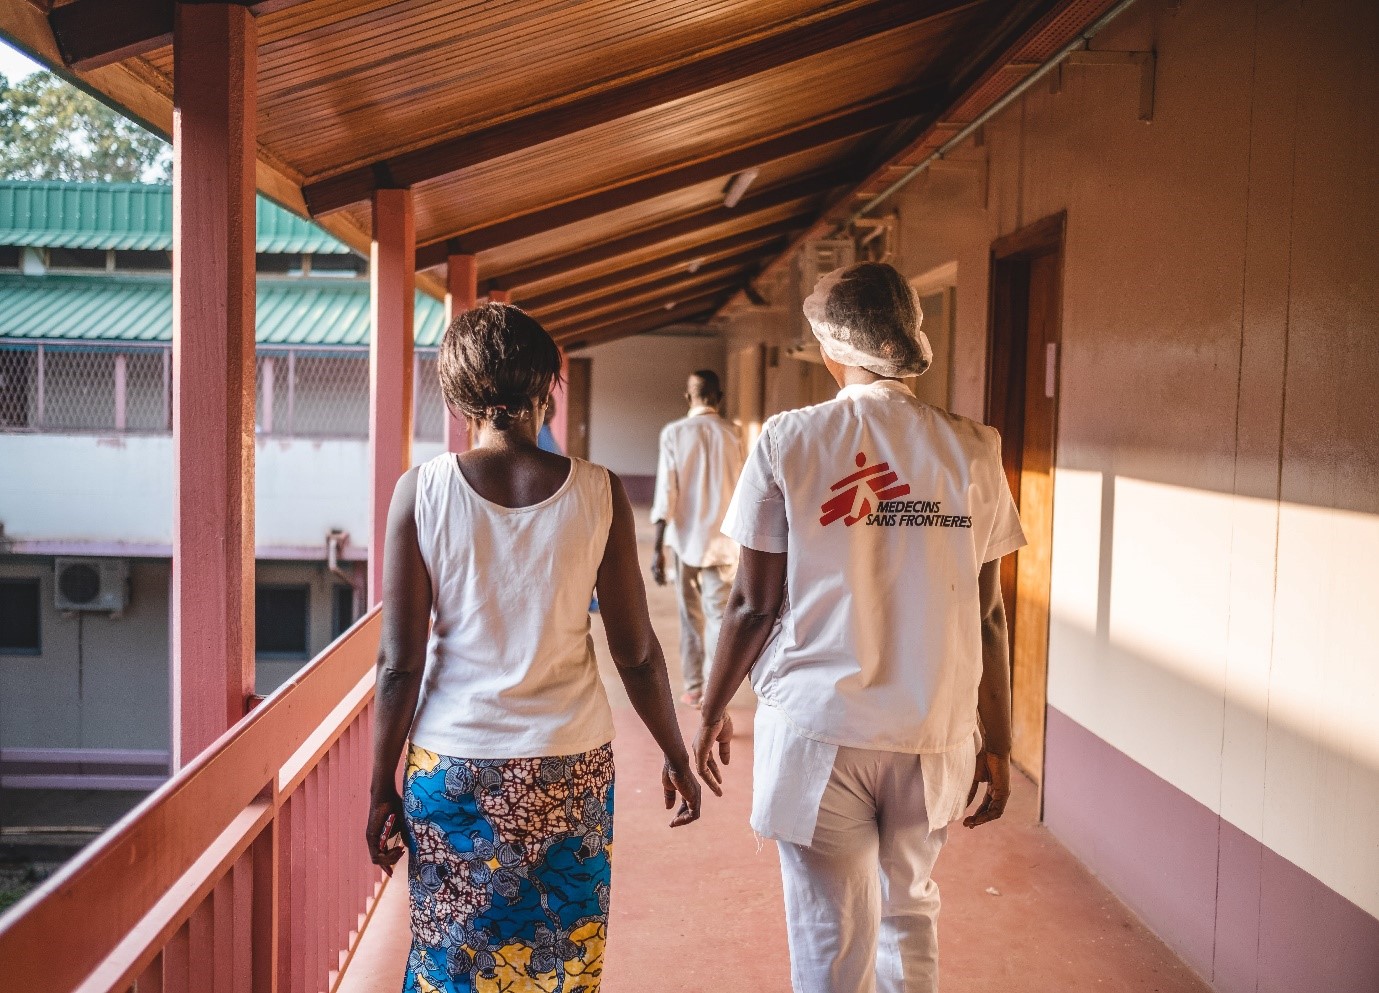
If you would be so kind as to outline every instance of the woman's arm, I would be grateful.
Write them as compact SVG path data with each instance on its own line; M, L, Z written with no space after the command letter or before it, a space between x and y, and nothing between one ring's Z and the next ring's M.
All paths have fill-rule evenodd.
M389 873L402 854L402 847L387 848L384 833L390 815L394 818L389 836L402 830L403 810L396 784L397 770L416 709L424 667L432 598L430 579L421 556L415 523L416 469L411 469L399 479L389 508L384 553L382 632L377 665L373 772L366 840L372 861Z
M739 569L725 611L708 687L703 702L701 727L695 739L695 752L698 771L713 792L722 796L722 774L714 760L713 743L718 742L720 759L725 766L729 763L732 724L726 707L765 647L784 601L788 554L764 552L742 547Z
M613 509L610 531L597 579L597 594L611 655L632 705L664 753L663 786L666 809L672 809L677 792L683 799L671 826L675 827L695 820L700 816L701 788L692 772L688 754L681 735L662 649L651 625L645 591L638 561L633 511L620 480L610 472Z

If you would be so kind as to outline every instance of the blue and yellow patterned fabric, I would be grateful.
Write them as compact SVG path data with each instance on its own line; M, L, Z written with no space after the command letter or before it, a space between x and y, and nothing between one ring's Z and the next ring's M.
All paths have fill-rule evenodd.
M413 745L409 750L403 798L406 816L413 939L403 993L597 993L600 987L610 894L614 767L610 745L572 756L495 760L475 760L439 755Z

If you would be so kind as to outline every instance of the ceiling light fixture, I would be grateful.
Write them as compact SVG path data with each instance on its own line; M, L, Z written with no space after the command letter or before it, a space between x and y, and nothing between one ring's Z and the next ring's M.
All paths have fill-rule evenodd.
M758 168L750 168L737 174L731 179L724 192L723 205L728 208L734 208L760 173Z
M697 273L702 266L705 260L701 257L690 261L687 266L687 271L691 274Z

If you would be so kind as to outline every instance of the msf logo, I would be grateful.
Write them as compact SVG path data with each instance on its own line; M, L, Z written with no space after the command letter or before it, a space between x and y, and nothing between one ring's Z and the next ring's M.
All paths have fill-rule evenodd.
M855 460L859 470L831 485L830 491L836 493L821 505L820 525L827 526L841 519L848 528L870 515L874 509L873 499L879 502L896 499L910 494L910 486L906 483L897 485L899 478L886 461L868 467L866 456L858 452ZM863 483L871 492L868 496L860 493Z

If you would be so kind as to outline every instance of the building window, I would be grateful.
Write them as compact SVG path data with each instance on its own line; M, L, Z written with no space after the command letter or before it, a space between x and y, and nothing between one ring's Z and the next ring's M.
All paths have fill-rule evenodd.
M41 629L40 584L38 578L0 578L0 655L41 655Z
M20 268L22 256L22 250L19 246L0 245L0 269L8 269L12 270Z
M353 254L315 254L310 257L310 271L312 275L353 277L363 275L367 270L367 261Z
M256 587L256 653L259 658L292 660L308 658L308 619L309 587L305 585L275 585L261 584Z
M115 270L120 271L170 271L172 266L171 252L156 250L115 250Z
M347 630L356 621L355 608L355 592L353 587L341 584L335 584L332 589L332 638L337 638Z
M107 270L107 251L102 249L87 249L53 248L48 250L48 267L52 269Z

